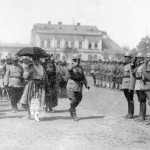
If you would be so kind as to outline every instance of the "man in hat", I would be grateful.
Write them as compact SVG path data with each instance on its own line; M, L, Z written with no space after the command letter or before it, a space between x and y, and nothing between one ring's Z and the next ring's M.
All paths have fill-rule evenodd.
M23 68L22 66L18 64L18 57L16 56L15 55L12 59L12 63L11 67L7 68L6 73L4 79L4 84L6 89L8 89L9 96L11 103L13 112L17 112L18 110L17 104L19 101L22 95L24 87L23 80Z
M76 113L76 107L78 106L82 99L82 95L83 83L87 89L91 88L89 87L85 76L82 68L80 64L80 58L77 56L76 56L72 58L72 64L71 64L68 66L69 78L67 85L67 90L68 96L70 100L71 104L70 102L70 109L69 109L71 117L75 120L73 121L78 121L78 119Z

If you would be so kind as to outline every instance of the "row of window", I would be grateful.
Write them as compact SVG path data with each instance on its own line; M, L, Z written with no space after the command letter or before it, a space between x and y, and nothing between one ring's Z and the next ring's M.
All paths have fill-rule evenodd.
M65 47L68 47L66 48L70 47L70 48L75 48L75 43L73 42L71 42L71 47L69 46L69 41L65 41ZM47 42L47 48L51 48L52 46L51 47L51 42L49 39ZM59 41L57 41L56 44L56 48L62 48L60 46L61 42ZM92 42L89 42L88 45L88 49L92 49ZM79 42L79 49L82 49L83 47L83 43L81 42ZM98 44L96 41L94 44L94 48L97 49L98 48ZM41 40L41 47L45 47L44 42L44 40Z

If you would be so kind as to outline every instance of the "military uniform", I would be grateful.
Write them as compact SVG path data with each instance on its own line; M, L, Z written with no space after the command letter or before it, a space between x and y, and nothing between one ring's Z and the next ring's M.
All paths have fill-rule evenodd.
M19 100L20 100L23 93L24 86L23 77L23 67L21 65L17 64L15 65L11 65L11 67L7 68L6 73L4 77L4 83L5 87L7 87L10 99L12 105L13 111L17 111L17 104ZM14 58L15 61L18 58Z
M96 72L95 68L95 64L91 65L91 72L90 72L94 82L94 85L96 85L96 76L95 72L96 74L95 70Z
M70 64L68 68L69 74L69 79L67 85L67 90L68 96L71 102L70 105L70 109L69 109L72 119L73 117L75 121L77 117L76 114L76 107L78 106L82 99L82 95L83 83L87 89L88 88L88 84L82 68L80 64L74 65L75 64L71 64L71 66ZM73 59L77 59L76 57Z
M124 67L123 76L122 83L122 87L123 91L128 103L128 112L126 116L128 118L133 118L134 112L134 101L133 99L134 95L135 79L133 76L133 75L131 71L131 67L130 62L129 62L125 64ZM127 53L127 57L131 58L131 56L130 54L129 57Z

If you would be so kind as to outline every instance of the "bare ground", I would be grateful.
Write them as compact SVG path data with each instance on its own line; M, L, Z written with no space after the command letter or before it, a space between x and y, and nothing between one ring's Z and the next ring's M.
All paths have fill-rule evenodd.
M77 113L80 118L78 122L73 121L70 117L68 112L69 104L69 99L59 99L59 106L55 108L55 113L47 113L41 112L40 115L41 122L36 122L33 120L29 120L26 118L27 112L20 107L20 111L17 113L11 113L10 108L11 108L6 100L0 100L0 150L104 150L144 150L150 150L150 125L147 127L146 122L140 123L134 120L127 120L122 117L126 114L127 104L122 92L106 89L92 87L90 91L84 91L84 96L83 100L77 109ZM137 117L139 105L138 107L137 97L135 95L135 114ZM148 105L147 113L150 114L150 109Z

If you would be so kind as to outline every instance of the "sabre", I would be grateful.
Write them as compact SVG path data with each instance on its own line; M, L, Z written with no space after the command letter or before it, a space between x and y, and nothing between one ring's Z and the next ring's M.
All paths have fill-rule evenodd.
M5 88L8 100L8 103L11 104L10 98L7 88Z

